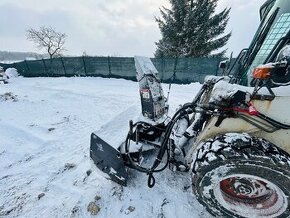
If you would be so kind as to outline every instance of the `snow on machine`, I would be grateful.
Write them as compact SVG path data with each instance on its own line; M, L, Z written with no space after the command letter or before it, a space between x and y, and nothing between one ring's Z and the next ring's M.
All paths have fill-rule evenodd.
M290 64L290 2L286 0L269 0L260 8L261 24L249 48L242 51L234 63L229 63L226 70L228 77L207 77L204 83L193 101L187 103L180 107L170 119L166 115L168 108L156 70L150 60L145 58L136 58L137 77L140 85L141 102L143 115L152 121L129 122L129 131L125 141L117 150L93 133L91 139L90 156L96 166L108 175L110 179L122 185L127 185L128 176L127 171L129 167L148 174L148 187L153 187L155 183L154 174L162 171L167 167L174 171L189 172L192 178L192 189L198 200L213 215L219 217L290 217L290 211ZM151 149L156 150L156 156L152 165L144 164L144 154Z

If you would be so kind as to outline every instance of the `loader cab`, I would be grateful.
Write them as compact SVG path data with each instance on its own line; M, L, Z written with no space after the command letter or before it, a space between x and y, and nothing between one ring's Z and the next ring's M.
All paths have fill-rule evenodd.
M261 21L257 31L249 47L249 48L242 50L234 63L232 63L230 68L227 73L231 78L231 83L236 83L244 85L250 85L252 78L252 73L255 68L260 65L275 61L276 58L279 52L285 45L289 43L290 35L290 0L268 0L261 6L260 11L260 19Z
M261 6L260 11L260 19L261 21L264 20L264 19L268 14L274 5L276 1L277 0L269 0L267 1Z

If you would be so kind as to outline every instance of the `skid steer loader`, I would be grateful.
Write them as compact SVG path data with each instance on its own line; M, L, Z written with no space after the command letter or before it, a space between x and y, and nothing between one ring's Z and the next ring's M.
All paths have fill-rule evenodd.
M136 58L137 77L140 85L140 95L143 115L151 121L129 122L129 131L124 143L116 149L98 137L94 132L91 137L90 157L97 167L108 175L110 179L122 185L127 185L127 171L129 167L148 174L148 186L153 187L155 183L154 174L163 170L167 167L176 171L188 172L192 179L192 189L198 200L211 214L217 217L290 217L290 63L290 2L286 0L267 0L260 9L261 23L253 40L248 49L244 49L233 63L229 63L225 73L229 76L220 77L208 76L193 101L185 104L169 119L167 115L168 108L156 70L148 58ZM151 149L156 149L156 157L151 166L144 164L144 153Z

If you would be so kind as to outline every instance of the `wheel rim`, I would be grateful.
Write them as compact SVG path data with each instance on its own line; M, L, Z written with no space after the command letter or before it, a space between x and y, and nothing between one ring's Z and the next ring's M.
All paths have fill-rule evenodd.
M216 198L222 206L234 213L246 217L260 216L263 217L275 217L280 215L286 210L288 205L287 198L283 191L276 185L269 181L258 177L249 175L236 174L228 177L224 178L215 186L214 191Z

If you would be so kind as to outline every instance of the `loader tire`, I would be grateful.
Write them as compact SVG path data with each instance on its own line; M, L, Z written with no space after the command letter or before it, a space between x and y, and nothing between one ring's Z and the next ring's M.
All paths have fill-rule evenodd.
M250 136L247 134L229 133L224 135L218 136L199 145L193 159L193 168L192 183L193 191L200 203L213 215L219 217L290 217L290 156L285 152L266 140Z

